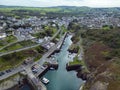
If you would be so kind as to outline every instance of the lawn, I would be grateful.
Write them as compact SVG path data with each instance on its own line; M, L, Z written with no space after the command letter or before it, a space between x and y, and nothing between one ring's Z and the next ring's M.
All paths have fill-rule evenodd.
M30 49L18 52L13 53L3 56L0 57L0 71L15 67L16 67L22 64L25 59L29 57L34 57L34 61L35 61L39 60L46 51L46 49L42 48L44 47L38 46L37 47Z
M23 41L15 43L9 46L4 48L1 50L0 51L1 52L5 52L18 49L23 48L29 46L31 46L37 44L37 43L30 40L26 40L28 41Z
M6 42L10 43L18 40L17 39L15 36L11 35L7 37L6 36L5 41L8 41Z
M74 60L70 62L69 61L69 65L83 65L84 64L83 60Z
M9 36L8 36L5 38L0 40L0 48L1 48L6 45L13 42L17 41L17 38L15 36L11 35Z
M34 61L37 61L41 59L42 55L43 54L38 54L34 59Z
M13 53L0 57L0 71L3 70L7 69L18 66L23 62L25 58L30 57L34 57L36 54L36 52L32 50L24 50L26 51L17 52Z
M39 38L44 38L47 34L43 31L39 32L31 35L34 37Z

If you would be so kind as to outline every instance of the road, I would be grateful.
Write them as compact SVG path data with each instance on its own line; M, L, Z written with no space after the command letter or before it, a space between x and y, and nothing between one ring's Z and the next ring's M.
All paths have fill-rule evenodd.
M34 83L35 87L36 85L37 90L47 90L46 86L33 74L30 68L28 69L26 69L26 71L28 75L29 81L32 81L30 82Z
M9 46L18 42L20 41L16 41L11 43L10 43L0 48L0 50L1 50Z
M0 49L1 50L7 47L16 43L24 41L25 40L19 40L8 44L1 48ZM34 40L32 39L26 39L29 40ZM34 39L35 39L35 38L34 37Z
M11 51L10 51L3 53L0 54L0 57L5 55L13 53L23 51L21 50L25 50L36 47L40 45L44 45L45 43L49 42L54 39L57 35L57 33L58 35L61 30L62 29L60 29L52 36L54 37L52 37L48 40L47 41L43 41L43 42L35 45L26 47L19 49ZM15 43L20 42L18 41L16 42L9 44L11 45ZM8 44L7 46L9 46ZM5 47L4 46L4 48L5 48Z
M24 68L28 68L28 69L32 67L35 63L40 63L38 64L43 65L47 57L53 53L57 48L58 50L58 46L62 45L62 44L64 40L65 35L66 37L66 33L65 32L64 36L61 37L61 38L58 43L49 49L47 53L44 54L40 60L29 65L23 66L22 65L14 69L11 69L13 70L9 73L5 73L4 75L0 76L0 80L6 79L7 78L19 72L24 70Z
M41 65L43 65L45 61L46 60L48 60L46 58L50 56L54 51L60 49L60 47L62 44L66 35L66 32L61 38L58 43L49 49L48 52L45 53L42 58L38 61L36 62L39 63Z
M44 54L40 60L34 63L32 63L34 64L30 66L30 67L26 68L25 67L25 71L26 71L28 76L32 81L34 84L35 86L36 84L36 87L40 88L37 90L41 89L39 90L47 90L45 86L44 87L44 83L43 85L39 79L37 79L37 77L32 73L31 69L31 66L33 66L33 65L37 63L38 64L41 66L48 60L50 59L46 58L50 56L48 55L51 55L55 50L60 49L61 46L64 41L64 39L67 33L65 33L61 38L57 44L50 48L46 54ZM40 68L38 72L44 72L43 71L43 69ZM44 68L44 70L45 70L45 69ZM29 72L28 73L28 71L29 71ZM39 74L40 74L41 73L39 73ZM37 76L38 76L38 75L37 74ZM35 83L35 81L36 81L36 82Z
M23 70L22 67L23 66L20 66L16 68L11 70L11 72L7 73L3 74L5 75L0 76L0 80L2 80L11 76Z

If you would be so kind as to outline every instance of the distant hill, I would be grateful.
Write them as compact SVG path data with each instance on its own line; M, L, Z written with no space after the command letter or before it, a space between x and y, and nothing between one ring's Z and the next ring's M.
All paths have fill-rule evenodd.
M0 8L13 8L20 7L24 7L22 6L12 6L0 5Z
M0 15L13 16L21 16L19 17L23 16L21 17L32 16L39 16L44 15L53 16L54 13L54 16L61 16L76 15L85 15L85 13L89 13L90 11L90 13L99 12L120 12L120 8L96 8L84 7L68 6L64 6L48 7L33 7L17 6L8 6L0 5Z
M90 10L97 11L120 11L120 7L108 8L92 8L84 6L83 7L71 6L62 6L48 7L33 7L19 6L10 6L0 5L0 8L6 8L15 9L13 8L18 9L32 9L30 8L37 9L44 9L42 10L51 9L57 9L66 10L70 10L72 12L73 11L77 11L75 12L80 11L86 11Z

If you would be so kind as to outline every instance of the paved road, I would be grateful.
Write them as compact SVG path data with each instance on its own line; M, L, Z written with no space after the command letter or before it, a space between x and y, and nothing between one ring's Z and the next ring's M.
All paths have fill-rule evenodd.
M19 40L8 44L1 48L0 49L1 50L7 47L16 43L24 41L25 40ZM32 39L26 39L29 40L34 40ZM34 37L34 39L35 39L35 38Z
M16 68L11 70L11 72L7 73L3 74L5 75L0 76L0 80L2 80L11 76L23 70L21 66L20 66Z
M23 51L21 50L25 50L36 47L40 45L44 45L45 43L49 42L54 39L57 35L57 33L58 35L61 30L62 29L60 29L52 36L54 37L52 37L48 40L47 41L43 41L43 42L35 45L26 47L19 49L7 52L3 53L0 54L0 56L1 56L13 53ZM15 43L18 43L16 42L9 44L11 45ZM19 42L19 41L18 40L18 42Z
M21 50L25 50L39 46L41 44L37 44L37 45L27 47L15 50L4 53L1 53L0 56L2 56L13 53L23 51Z
M55 50L60 49L61 46L67 33L65 33L64 36L62 36L58 43L49 49L47 53L43 55L43 57L38 61L33 64L35 64L36 63L40 65L41 67L44 63L45 62L49 59L47 57L52 54ZM36 87L40 88L37 90L47 90L45 86L44 87L44 83L43 85L39 79L37 79L37 77L32 73L31 68L32 67L27 67L29 68L25 68L25 72L26 71L28 76L32 81L34 84L35 86L36 84ZM37 72L41 72L42 74L43 70L44 69L39 69L39 71ZM40 74L41 73L39 73L39 74Z
M22 66L22 65L14 69L11 69L13 70L9 73L5 73L4 75L0 76L0 80L2 80L11 76L23 70L25 69L23 68L28 68L28 69L32 67L35 63L40 63L38 64L43 65L43 63L44 63L46 58L56 50L59 45L63 42L65 35L59 40L59 42L58 43L48 50L48 52L44 54L42 58L38 61L32 64L26 66ZM22 49L20 50L24 50L26 49ZM30 46L30 48L31 48L31 47ZM13 50L13 52L14 52L14 51Z
M25 69L28 75L28 77L30 80L28 81L32 81L30 82L34 83L35 87L36 85L37 90L47 90L46 86L33 74L31 70L32 69Z
M46 86L32 73L31 68L33 65L37 63L37 65L38 63L41 67L44 63L45 62L49 59L46 58L50 55L56 50L60 49L61 46L64 41L64 39L67 33L65 33L61 38L58 43L49 49L48 52L45 53L40 60L31 64L24 66L22 66L22 65L17 68L14 69L9 73L2 76L0 76L0 80L2 80L17 73L24 70L26 71L28 76L32 82L32 84L33 82L35 86L36 84L37 90L47 90ZM39 69L42 71L38 71L40 72L44 71L43 70L44 69Z
M42 58L38 61L36 62L39 63L41 65L43 65L45 61L46 59L47 61L46 57L47 58L56 50L60 49L60 47L62 44L66 35L66 32L61 38L58 43L49 49L48 52L45 53Z
M61 28L60 28L57 33L54 34L52 38L49 39L52 40L60 33L60 30L62 32Z
M16 41L11 43L10 43L6 45L1 48L0 49L1 50L9 46L18 42L20 41Z

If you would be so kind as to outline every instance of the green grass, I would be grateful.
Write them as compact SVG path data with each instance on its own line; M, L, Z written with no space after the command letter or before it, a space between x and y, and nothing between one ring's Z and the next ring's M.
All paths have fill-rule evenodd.
M65 29L65 26L61 26L62 30L62 34L63 34L68 31L66 27Z
M36 54L36 52L32 50L23 50L25 51L21 51L19 52L13 53L3 56L0 57L0 71L3 70L7 69L18 66L23 62L25 58L30 57L34 57Z
M28 41L24 41L18 42L9 46L4 48L1 50L0 51L1 52L5 52L18 49L23 48L29 46L35 45L36 43L30 40L26 40Z
M57 32L57 28L52 26L45 25L44 28L44 30L40 32L33 34L32 35L33 37L40 38L44 38L46 36L51 36L51 37Z
M85 60L78 60L78 57L76 56L73 61L69 62L69 65L80 65L85 67L82 69L82 72L89 72L89 70L88 70L86 65L84 61Z
M46 15L46 13L51 13L52 12L53 13L60 12L61 8L37 8L27 7L29 8L25 7L6 7L4 8L0 8L0 13L2 13L7 16L19 17L23 16L24 17L28 17L32 15L32 16L37 15L39 16L40 15ZM21 14L20 15L20 13L21 13ZM36 13L37 13L38 14L36 14Z
M108 26L101 28L104 30L110 30L110 27Z
M84 61L82 60L78 60L78 57L76 56L73 61L69 62L69 65L84 65Z
M29 8L25 7L18 7L14 8L0 8L0 11L3 12L7 12L7 13L12 11L15 10L20 10L33 11L37 11L42 13L51 12L58 12L62 9L60 8L33 8L27 7Z
M40 60L40 59L42 56L42 54L38 54L34 59L34 61L36 61Z
M43 56L41 55L44 54L47 50L41 46L37 46L37 47L31 49L37 51L37 55L35 56L34 61L36 61L41 60L39 59Z
M33 45L37 43L30 40L28 40L26 41L19 42L20 45L24 47L27 46Z
M17 41L17 38L12 35L7 37L6 36L5 41L7 41L9 43L16 41Z
M76 60L69 62L69 65L83 65L84 64L82 60L81 61L79 60Z
M39 38L43 38L47 35L46 34L44 31L39 32L31 35L34 37Z
M12 45L1 50L0 51L1 52L5 52L18 49L23 47L19 44L15 44L13 45Z
M16 67L22 64L25 59L29 57L34 57L34 61L38 61L46 51L46 49L42 48L44 47L38 46L36 47L35 47L31 49L25 50L18 52L13 53L3 56L0 57L0 71L15 67Z
M5 38L1 40L0 41L0 48L1 48L6 45L13 42L17 41L17 38L12 35L8 36Z

